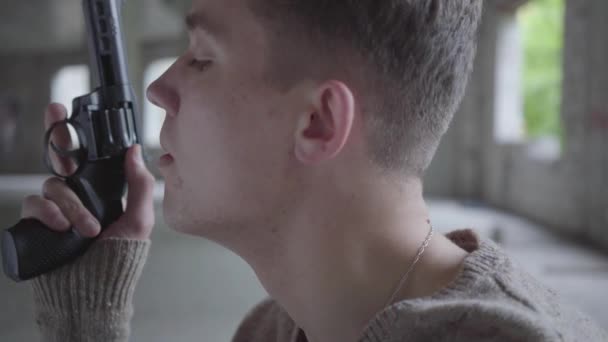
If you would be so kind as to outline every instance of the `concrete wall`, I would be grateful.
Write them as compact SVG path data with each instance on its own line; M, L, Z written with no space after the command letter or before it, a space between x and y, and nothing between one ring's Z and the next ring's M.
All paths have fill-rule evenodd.
M67 64L74 64L83 62L78 52L62 52L50 56L46 54L10 55L0 56L0 93L16 98L20 105L20 115L18 119L16 142L17 149L6 155L0 156L0 173L33 172L45 172L42 162L43 138L44 134L43 119L44 110L50 99L50 86L52 77L62 67Z
M564 95L563 119L566 124L567 135L569 142L567 157L572 164L574 178L581 185L580 196L585 233L594 240L608 246L608 64L608 2L600 0L588 1L579 1L569 0L568 4L565 60L566 68Z
M567 4L565 44L563 100L561 116L565 127L565 143L560 158L540 158L534 155L534 143L524 140L518 143L498 143L494 137L496 72L498 25L502 16L512 15L487 2L484 17L480 33L479 48L475 69L467 95L449 133L445 138L426 179L427 194L431 196L457 197L470 200L480 200L542 222L559 232L591 241L608 249L608 67L606 63L608 59L608 2L601 0L576 1L570 0Z

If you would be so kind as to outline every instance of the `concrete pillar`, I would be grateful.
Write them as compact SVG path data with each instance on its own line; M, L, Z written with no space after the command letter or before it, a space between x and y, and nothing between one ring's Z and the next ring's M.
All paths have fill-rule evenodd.
M22 172L35 173L44 172L42 157L44 129L43 124L43 115L44 109L50 98L50 78L49 61L42 55L32 54L27 57L16 55L7 55L0 57L0 83L6 86L1 90L18 101L19 111L17 121L17 132L14 150L2 156L0 167L0 173L13 173Z
M487 175L482 169L482 162L485 157L484 149L488 149L493 138L493 121L492 113L493 107L494 79L496 44L496 9L493 3L485 4L480 28L479 29L478 48L473 70L466 93L449 129L445 135L425 178L425 193L430 196L453 197L469 200L479 199L482 194L484 179Z
M608 3L604 0L590 0L584 1L568 0L567 4L566 23L564 92L563 114L567 141L566 157L570 161L571 172L575 174L579 187L580 206L585 218L585 234L593 240L608 247L608 67L606 63L608 59L608 22L605 17L608 12Z
M489 200L494 203L504 203L509 195L509 180L507 176L509 159L503 148L495 143L495 103L496 83L498 24L505 17L510 15L527 0L484 0L484 9L479 29L477 54L472 75L464 98L460 108L456 114L450 129L444 138L425 180L428 195L456 197L467 200Z

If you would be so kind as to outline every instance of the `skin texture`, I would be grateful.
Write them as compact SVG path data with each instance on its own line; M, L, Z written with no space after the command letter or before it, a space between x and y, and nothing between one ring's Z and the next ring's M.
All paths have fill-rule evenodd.
M148 100L165 110L167 115L161 133L161 144L168 154L159 165L166 184L163 208L166 223L177 231L209 239L228 248L248 262L269 294L281 304L304 331L311 342L355 341L368 323L383 306L414 258L429 229L427 208L423 199L421 180L381 172L369 159L362 122L360 97L348 78L303 79L288 89L277 90L266 78L271 45L263 24L254 16L245 0L194 0L190 13L200 13L190 19L190 47L148 90ZM428 295L448 284L459 272L466 252L437 232L405 285L394 301ZM152 180L133 148L129 153L126 164L130 191L125 214L106 235L147 239L154 223L152 208ZM56 229L66 229L69 224L90 218L60 181L50 180L43 197L32 197L24 202L24 217L38 217ZM49 124L61 117L61 109L53 104L45 114ZM97 234L94 228L88 235Z

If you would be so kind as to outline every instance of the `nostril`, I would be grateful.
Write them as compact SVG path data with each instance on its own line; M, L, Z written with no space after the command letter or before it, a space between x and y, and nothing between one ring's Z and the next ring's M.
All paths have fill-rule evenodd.
M180 102L178 96L173 92L165 92L167 93L163 93L162 102L165 105L161 107L166 110L166 115L174 117L178 112L180 108L179 109L179 104Z
M153 104L159 107L163 107L162 106L159 99L160 89L158 81L159 80L155 81L147 88L146 92L146 96L149 101Z
M149 102L157 106L158 106L158 104L155 99L155 96L153 88L154 84L153 82L146 90L146 97Z
M160 77L149 85L146 91L146 96L150 103L166 111L167 115L171 116L175 116L179 110L180 100L177 91L168 80L168 78Z

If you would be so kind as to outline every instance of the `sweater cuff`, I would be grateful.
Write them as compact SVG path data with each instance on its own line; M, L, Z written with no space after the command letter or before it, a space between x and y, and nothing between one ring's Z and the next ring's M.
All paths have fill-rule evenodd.
M128 325L133 312L132 304L133 294L147 257L150 241L133 240L110 238L96 241L83 256L72 263L35 279L31 282L33 290L37 321L46 336L45 327L59 330L61 326L69 330L62 333L87 335L87 331L98 333L105 331L111 334L128 334Z

